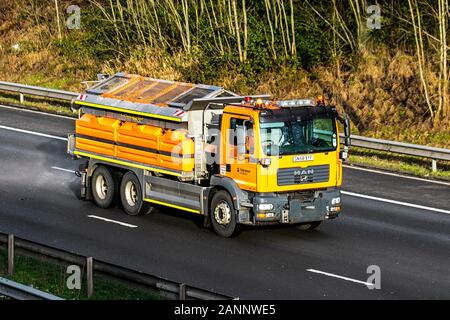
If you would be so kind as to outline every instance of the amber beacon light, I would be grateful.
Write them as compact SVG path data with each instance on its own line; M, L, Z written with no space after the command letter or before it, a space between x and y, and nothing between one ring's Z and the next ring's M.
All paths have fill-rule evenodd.
M325 105L325 97L322 95L318 95L316 99L317 105Z

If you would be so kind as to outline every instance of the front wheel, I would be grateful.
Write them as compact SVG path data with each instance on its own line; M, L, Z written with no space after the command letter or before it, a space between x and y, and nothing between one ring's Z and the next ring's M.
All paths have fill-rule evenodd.
M211 210L210 215L211 223L215 232L219 235L226 238L231 237L235 235L239 232L239 227L236 220L236 216L233 204L230 195L225 191L221 190L214 194L211 204Z
M308 230L312 230L316 228L320 225L322 221L315 221L313 222L303 223L299 225L296 226L296 228L303 231Z
M156 209L149 204L143 201L143 195L141 185L139 180L133 172L129 171L130 172L125 173L122 179L120 187L120 197L123 210L129 215L134 216L138 215L142 215L150 213Z

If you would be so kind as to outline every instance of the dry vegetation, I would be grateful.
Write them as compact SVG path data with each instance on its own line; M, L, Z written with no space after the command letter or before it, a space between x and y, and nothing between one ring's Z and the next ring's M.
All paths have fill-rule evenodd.
M271 93L277 98L312 96L323 93L350 115L357 134L445 147L450 147L450 115L447 60L448 2L444 0L431 1L413 0L400 4L390 1L382 1L383 26L381 30L370 31L364 27L367 15L365 11L366 3L361 0L333 1L246 0L126 0L58 0L61 20L65 19L63 9L70 4L79 4L82 9L82 30L71 31L63 28L61 40L58 36L54 1L26 0L3 0L0 4L0 79L82 91L81 81L94 79L97 73L112 73L123 71L159 78L217 84L240 93Z

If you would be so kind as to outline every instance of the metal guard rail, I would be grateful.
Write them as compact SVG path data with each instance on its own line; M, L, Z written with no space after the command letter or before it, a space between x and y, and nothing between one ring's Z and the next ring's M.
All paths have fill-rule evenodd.
M64 299L42 291L36 289L4 278L0 278L0 294L15 300L64 300Z
M77 93L66 91L46 88L21 84L0 81L0 91L6 91L37 96L63 100L70 101L80 95Z
M438 148L433 147L400 142L378 139L352 135L351 138L351 146L377 150L409 155L428 158L438 160L450 161L450 149ZM343 135L341 135L341 142L343 138Z
M237 298L217 293L207 290L187 285L142 272L123 267L106 262L94 259L93 270L103 274L134 285L140 285L152 290L159 292L166 297L171 299L204 300L233 300ZM15 248L20 250L22 253L40 256L81 266L86 265L86 257L77 253L59 249L20 238L15 237L14 244ZM0 232L0 244L8 244L8 235ZM2 287L0 284L0 296L2 293ZM29 287L23 286L26 288L33 289Z

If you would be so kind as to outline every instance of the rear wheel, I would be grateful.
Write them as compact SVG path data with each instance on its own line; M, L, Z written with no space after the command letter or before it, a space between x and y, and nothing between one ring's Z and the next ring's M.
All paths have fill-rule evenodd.
M303 223L299 225L296 226L297 229L302 230L312 230L316 228L320 225L322 221L315 221L313 222Z
M225 191L221 190L216 193L212 198L210 215L211 223L215 232L219 235L223 237L231 237L235 235L239 232L239 227L236 220L236 216L233 204L230 195Z
M143 195L141 185L139 180L133 172L129 171L123 175L120 187L120 197L123 210L129 215L133 216L146 214L150 213L156 209L148 203L143 201Z
M92 194L94 202L98 207L103 208L107 208L111 207L115 204L116 194L118 190L118 184L117 180L109 169L103 166L98 166L94 171L92 178Z

